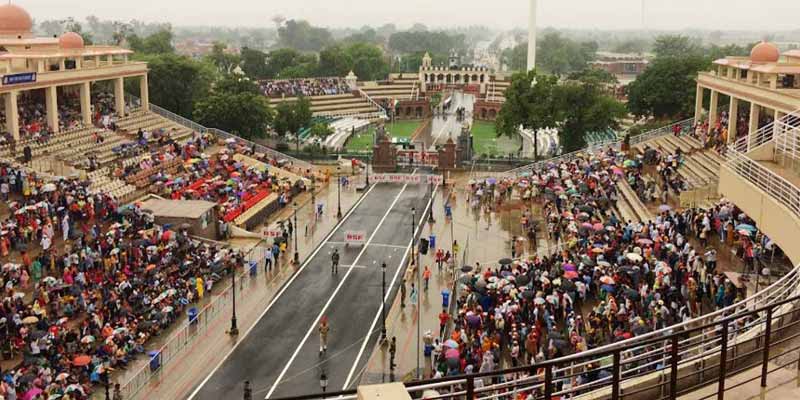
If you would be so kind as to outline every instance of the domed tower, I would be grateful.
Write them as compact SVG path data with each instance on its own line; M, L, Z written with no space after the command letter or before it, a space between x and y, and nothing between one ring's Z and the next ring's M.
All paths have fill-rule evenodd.
M452 71L453 70L458 68L460 64L460 58L457 51L453 48L450 53L449 60L449 67Z
M26 10L14 4L4 4L0 6L0 37L9 38L20 38L18 39L29 37L32 35L32 19Z
M84 41L82 37L78 34L74 32L66 32L59 37L59 48L67 50L76 50L84 48Z
M780 57L780 53L778 49L774 44L763 41L753 47L750 56L751 62L756 63L773 63L778 62Z

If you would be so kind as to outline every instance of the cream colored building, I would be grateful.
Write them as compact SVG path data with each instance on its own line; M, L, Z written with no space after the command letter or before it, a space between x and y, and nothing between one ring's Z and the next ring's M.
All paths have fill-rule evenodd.
M752 49L750 57L728 57L714 61L714 70L707 72L701 72L697 78L697 91L695 117L699 120L703 114L703 102L705 90L710 90L710 101L708 113L710 127L717 123L719 116L719 95L730 96L728 142L734 142L736 136L740 103L745 102L750 105L748 136L758 131L760 116L767 112L776 120L788 114L800 109L800 50L791 50L782 54L774 44L763 42L758 44Z
M80 35L69 31L58 37L34 37L32 33L32 20L28 12L15 4L0 5L0 72L2 76L0 83L0 94L4 99L7 130L19 141L20 129L18 98L25 91L45 89L46 122L51 132L59 132L59 121L57 88L64 87L79 91L82 122L89 125L92 121L91 108L91 83L102 81L113 81L115 108L120 116L124 115L124 79L135 79L139 81L141 105L144 110L149 109L148 83L148 68L146 63L129 60L130 50L113 46L86 46Z

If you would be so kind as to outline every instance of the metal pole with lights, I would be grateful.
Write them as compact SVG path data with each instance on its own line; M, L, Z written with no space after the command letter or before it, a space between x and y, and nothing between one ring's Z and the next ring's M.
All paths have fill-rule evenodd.
M326 372L322 372L320 376L320 386L322 390L323 394L323 398L324 398L324 394L328 385L328 379L326 374L324 373Z
M382 325L381 334L381 342L385 341L387 338L387 334L385 312L386 285L386 269L387 267L384 261L381 266L382 274L382 294L381 301L382 305L381 310Z
M294 226L294 261L295 265L299 265L299 257L298 246L299 236L298 231L299 233L299 227L297 224L297 204L295 201L293 204L293 208L294 214L293 212Z
M231 272L232 284L232 308L231 325L230 329L228 333L231 335L238 335L239 332L237 324L236 309L236 282L235 278L236 274L236 269L234 265Z
M340 174L341 170L341 166L337 166L337 193L338 201L337 218L340 219L342 218L341 201L341 178Z

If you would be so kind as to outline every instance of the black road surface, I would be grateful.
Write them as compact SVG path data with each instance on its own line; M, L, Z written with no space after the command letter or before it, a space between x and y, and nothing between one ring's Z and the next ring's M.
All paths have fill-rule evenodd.
M378 184L374 186L364 199L343 223L305 264L270 308L220 365L215 368L190 397L197 400L242 399L243 381L250 380L254 399L272 398L320 392L320 375L324 372L328 379L328 391L342 390L349 376L349 388L353 386L380 334L381 324L379 318L373 327L381 302L382 261L387 263L386 278L387 290L392 289L388 304L392 301L402 275L401 265L412 236L411 207L417 207L417 226L429 199L427 185ZM317 326L320 315L327 315L330 325L327 353L320 355ZM344 231L366 230L367 246L344 246ZM340 249L339 275L331 275L331 254L334 248Z

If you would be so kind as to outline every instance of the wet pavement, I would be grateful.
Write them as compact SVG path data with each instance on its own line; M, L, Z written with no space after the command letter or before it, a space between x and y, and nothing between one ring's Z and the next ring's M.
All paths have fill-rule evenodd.
M456 92L452 94L453 99L451 107L446 114L434 116L430 125L414 138L414 142L424 142L425 149L434 150L436 145L441 145L446 143L448 138L452 138L455 142L460 132L463 124L472 122L471 118L474 100L474 95ZM466 111L466 117L464 121L457 121L455 110L460 107L464 107Z

